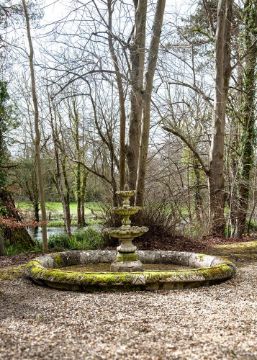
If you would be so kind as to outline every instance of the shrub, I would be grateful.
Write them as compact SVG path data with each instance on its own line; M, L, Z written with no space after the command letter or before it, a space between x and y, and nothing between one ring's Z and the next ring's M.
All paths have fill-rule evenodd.
M147 237L152 236L157 236L161 238L170 237L176 237L176 226L180 223L180 219L178 218L176 213L172 207L171 204L164 200L163 201L154 203L147 203L144 207L140 212L137 220L137 216L134 221L141 225L148 226L149 230L148 234L144 235Z
M48 244L49 249L56 249L56 250L68 248L69 244L69 236L66 234L58 234L56 235L52 235L49 237Z
M89 226L85 229L82 229L75 232L70 237L66 234L52 235L49 239L49 248L60 250L66 249L77 250L92 250L102 248L104 245L104 239L100 231L99 231L94 228Z
M167 201L163 200L163 201L153 203L153 202L147 203L141 211L133 217L131 219L133 225L146 226L149 228L149 231L144 235L136 240L137 242L144 241L144 239L153 239L157 237L160 240L167 238L167 237L172 238L177 236L176 228L180 222L180 220L171 205ZM105 222L104 227L114 227L121 226L121 220L120 216L113 214L112 209L106 207L105 210L106 224ZM115 246L118 244L118 240L110 237L106 234L105 236L107 245L110 246Z
M22 245L23 244L8 244L5 248L5 255L10 256L19 255L17 254L26 253L34 253L41 252L42 250L42 246L37 241L35 245L30 247Z

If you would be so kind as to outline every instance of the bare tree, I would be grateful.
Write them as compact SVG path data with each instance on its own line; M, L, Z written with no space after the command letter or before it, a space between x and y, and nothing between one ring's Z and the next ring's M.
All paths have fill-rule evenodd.
M224 194L224 144L225 118L228 90L228 85L230 77L231 68L230 67L230 39L232 12L232 0L219 0L217 14L217 22L215 46L216 67L215 90L215 94L213 127L213 131L210 152L209 186L210 188L210 210L211 232L214 235L223 236L225 227L224 208L225 201Z
M159 46L164 14L165 6L165 0L159 0L156 5L155 16L153 25L152 36L149 50L147 67L145 75L145 85L143 95L143 103L142 110L143 108L142 131L140 145L140 151L138 167L137 184L136 203L139 205L143 205L144 198L145 182L146 169L147 165L147 160L149 140L150 125L151 115L151 101L153 86L153 82L157 61Z
M37 171L37 178L39 190L40 203L41 207L42 226L43 246L43 250L45 253L48 249L47 231L47 227L46 220L47 222L45 202L44 186L43 181L41 164L40 145L41 134L40 133L40 124L38 102L35 74L34 63L34 51L31 34L30 21L26 0L22 0L22 3L25 17L27 33L27 37L29 45L29 62L31 81L31 89L32 97L34 108L34 115L35 137L35 155Z

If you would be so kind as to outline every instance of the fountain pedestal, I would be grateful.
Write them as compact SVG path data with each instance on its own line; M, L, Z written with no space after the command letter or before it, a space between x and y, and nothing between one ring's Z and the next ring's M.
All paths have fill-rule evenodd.
M110 236L120 239L120 246L117 247L117 253L115 261L111 265L111 271L117 272L122 272L143 271L143 265L139 259L136 246L133 243L134 238L142 235L149 230L148 228L143 226L131 226L130 216L135 214L142 208L135 206L130 206L129 198L135 194L135 190L127 191L126 190L117 192L123 199L121 207L116 208L112 209L115 214L122 216L122 226L118 228L106 229Z

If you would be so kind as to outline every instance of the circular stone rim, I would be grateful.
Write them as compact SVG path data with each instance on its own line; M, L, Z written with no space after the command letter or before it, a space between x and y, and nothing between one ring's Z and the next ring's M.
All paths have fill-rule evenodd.
M172 264L190 266L192 269L185 270L151 271L147 270L140 272L77 272L66 270L62 272L61 267L83 264L94 263L110 263L115 260L116 255L116 251L106 250L100 250L78 251L57 252L38 257L28 262L25 268L25 274L37 284L44 285L57 289L77 291L111 290L116 289L120 291L125 290L169 290L181 288L190 288L219 283L231 278L236 274L236 266L231 262L221 257L189 252L165 251L138 251L139 257L142 263L155 264Z

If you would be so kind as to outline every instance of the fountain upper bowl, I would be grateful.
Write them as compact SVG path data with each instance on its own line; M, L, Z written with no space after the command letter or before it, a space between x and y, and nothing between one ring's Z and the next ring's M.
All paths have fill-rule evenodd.
M113 209L113 212L118 215L123 216L131 216L136 214L140 209L141 211L141 207L135 206L131 207L118 207Z
M111 237L118 238L122 239L139 237L140 236L147 232L149 230L147 227L143 226L133 226L129 227L123 226L125 227L115 228L110 228L105 230Z

